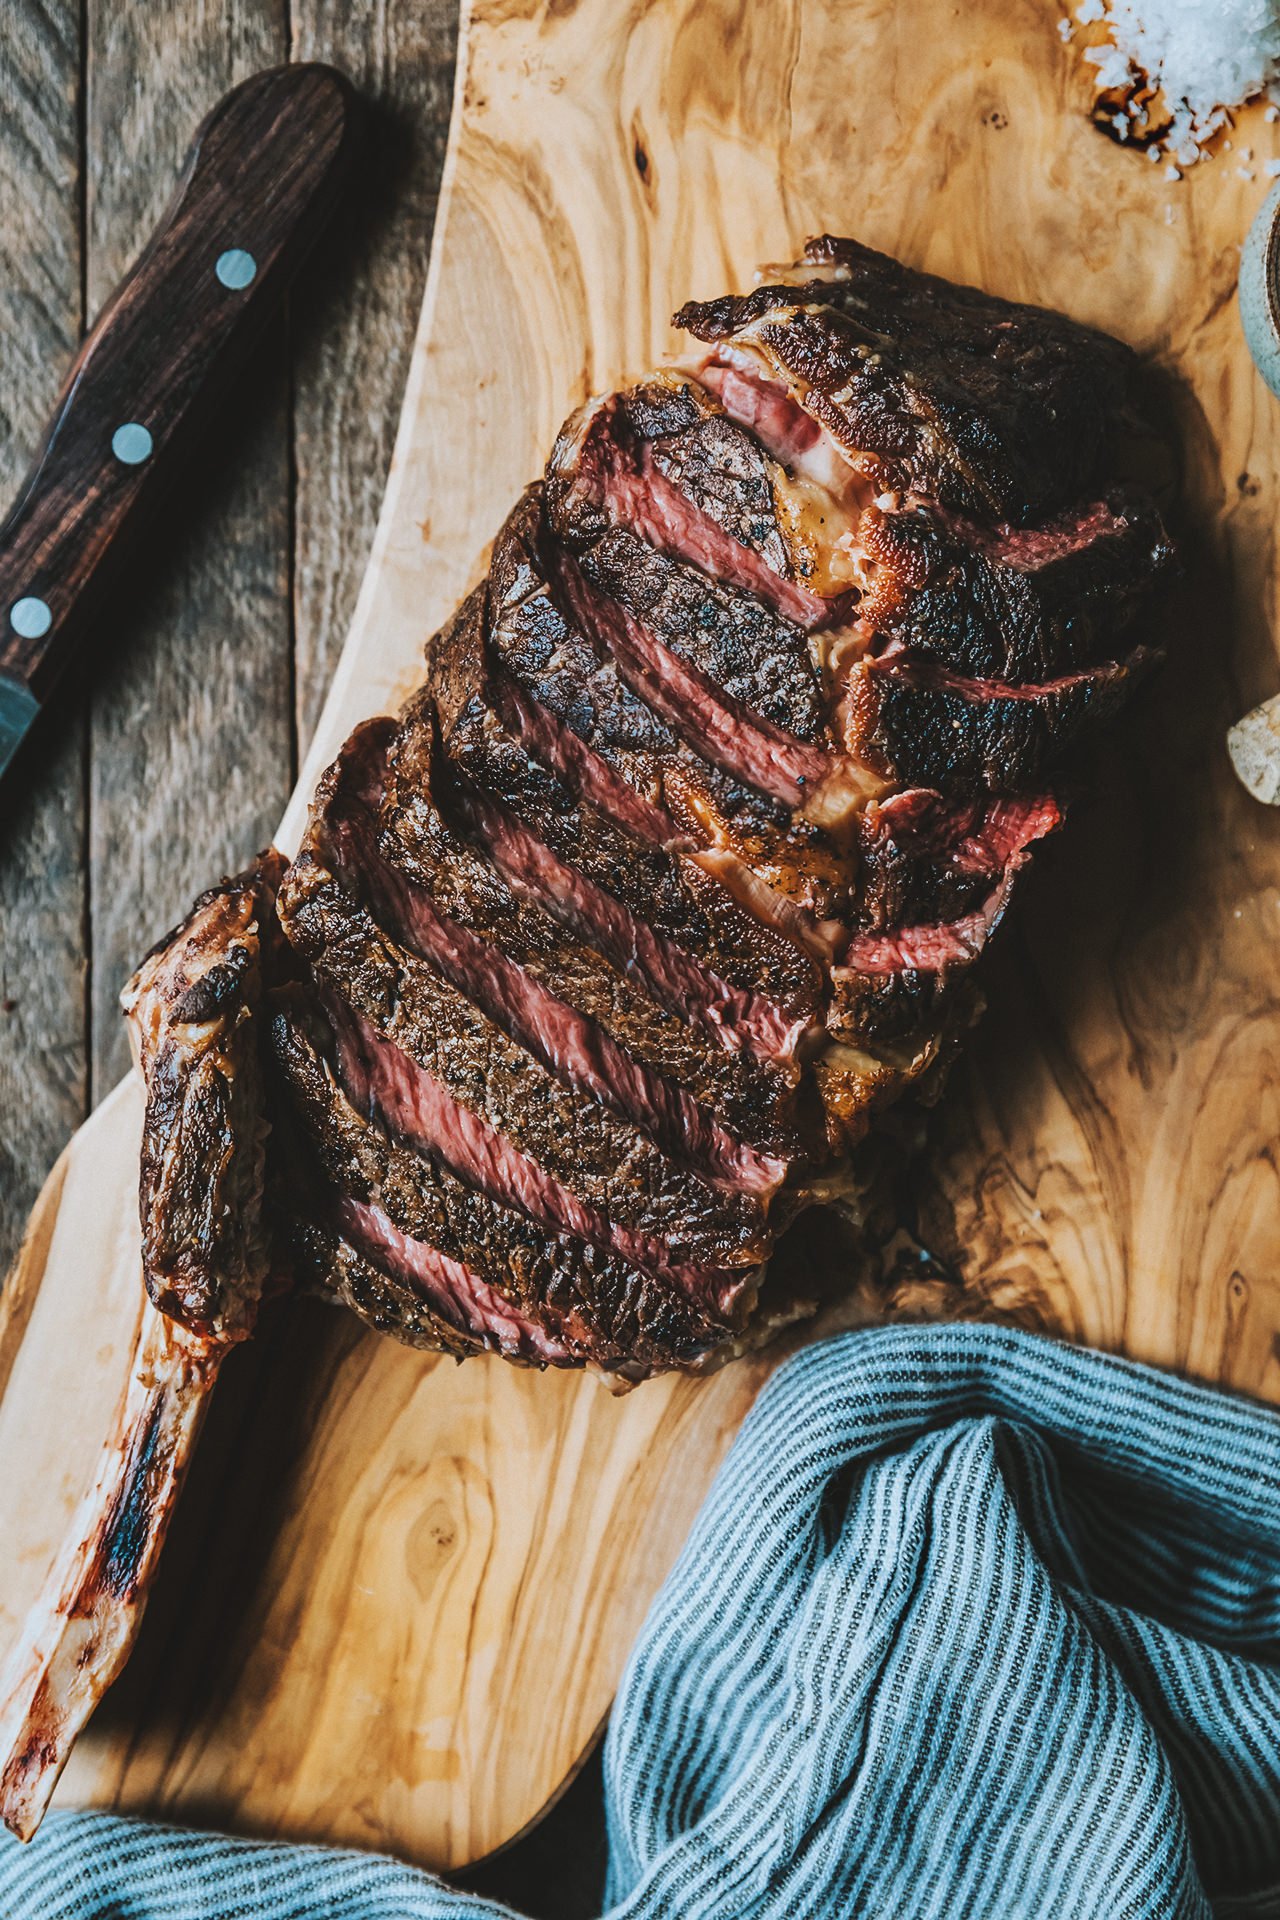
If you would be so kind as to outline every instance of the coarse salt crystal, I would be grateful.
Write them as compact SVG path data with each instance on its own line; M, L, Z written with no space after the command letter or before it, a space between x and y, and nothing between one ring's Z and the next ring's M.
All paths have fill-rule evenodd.
M1062 17L1058 23L1058 35L1065 44L1071 40L1073 32L1072 24L1069 17Z
M1280 177L1280 159L1269 159L1263 163L1263 171L1266 176L1273 179Z
M1177 165L1169 164L1164 168L1164 176L1166 180L1175 181L1180 180L1182 176Z
M1105 21L1110 43L1084 48L1084 60L1096 69L1095 86L1099 92L1127 92L1147 81L1161 93L1172 117L1162 142L1184 166L1193 163L1212 136L1227 124L1228 112L1261 93L1280 103L1280 0L1080 0L1075 17L1083 23ZM1280 118L1280 106L1272 105L1265 115L1270 122ZM1248 162L1252 154L1245 148L1241 157Z
M1264 120L1269 123L1274 123L1280 119L1280 107L1273 104L1267 107L1264 113Z

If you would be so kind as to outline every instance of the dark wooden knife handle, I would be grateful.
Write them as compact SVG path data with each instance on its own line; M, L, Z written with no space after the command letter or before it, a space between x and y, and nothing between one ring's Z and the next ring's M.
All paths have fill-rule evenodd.
M86 635L114 567L172 481L201 426L217 408L273 307L324 225L350 169L356 96L345 78L328 66L299 64L259 73L224 96L197 131L175 197L142 253L108 300L72 366L36 459L0 534L0 672L25 685L41 703Z

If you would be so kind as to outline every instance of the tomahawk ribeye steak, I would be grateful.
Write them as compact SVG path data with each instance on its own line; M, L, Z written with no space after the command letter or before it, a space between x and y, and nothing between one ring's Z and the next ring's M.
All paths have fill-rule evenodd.
M318 788L302 850L217 888L145 963L124 997L148 1094L141 1186L146 1284L171 1333L149 1357L151 1397L129 1407L108 1474L14 1672L0 1803L15 1832L33 1832L74 1735L126 1653L201 1403L226 1345L249 1333L267 1284L316 1288L399 1339L461 1358L487 1350L526 1365L590 1366L614 1384L717 1362L813 1306L813 1293L764 1279L778 1237L814 1207L833 1208L864 1230L884 1153L886 1108L931 1097L979 1002L973 971L1036 844L1060 824L1062 758L1116 709L1159 654L1145 609L1174 560L1156 508L1121 472L1135 429L1135 361L1123 345L1064 319L916 273L849 240L823 237L749 293L687 306L677 318L695 343L685 360L581 409L498 534L486 579L427 648L426 684L400 715L359 726ZM119 1512L128 1509L131 1561L119 1575Z

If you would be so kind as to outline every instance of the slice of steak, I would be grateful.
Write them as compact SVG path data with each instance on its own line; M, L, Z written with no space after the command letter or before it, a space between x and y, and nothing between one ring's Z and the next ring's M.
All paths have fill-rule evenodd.
M432 696L426 691L408 706L391 742L382 812L381 856L430 897L440 915L493 950L626 1051L629 1061L606 1069L615 1095L636 1078L631 1115L640 1124L640 1110L666 1109L674 1088L711 1111L729 1136L772 1155L795 1156L805 1135L797 1109L795 1077L743 1050L728 1052L706 1029L663 1007L628 970L612 965L597 949L532 900L513 892L491 861L443 815L436 801L438 729ZM698 1122L681 1101L670 1111L677 1129ZM665 1094L653 1080L672 1083Z
M818 826L794 816L786 805L744 785L705 759L626 685L611 654L599 648L567 615L551 590L539 548L539 489L528 491L495 542L491 571L487 637L488 701L514 735L598 810L635 837L674 847L710 846L731 851L780 894L821 918L837 915L845 870L837 846ZM473 656L462 679L469 691L477 682Z
M361 875L348 869L334 815L346 767L341 758L321 781L306 842L280 888L279 911L287 935L302 959L378 1039L397 1050L449 1097L587 1205L606 1214L615 1226L639 1232L667 1259L713 1260L720 1265L755 1264L769 1243L762 1196L716 1187L668 1159L652 1143L592 1100L563 1086L528 1050L514 1042L452 985L387 935L355 894Z
M583 408L562 430L546 468L546 513L552 535L576 547L599 538L611 527L625 527L659 552L691 563L724 584L762 597L776 612L801 628L821 627L845 616L858 579L847 542L857 509L787 470L768 455L756 436L733 419L703 385L682 374L665 372Z
M480 1338L458 1327L437 1312L420 1290L382 1268L344 1236L339 1227L319 1219L298 1214L273 1216L277 1241L290 1266L296 1287L351 1309L366 1324L415 1349L443 1352L459 1362L485 1350Z
M402 944L428 961L478 1008L568 1087L591 1097L712 1183L754 1193L766 1204L787 1172L787 1161L729 1135L717 1117L679 1088L646 1069L594 1021L554 994L506 953L446 914L430 887L413 880L404 863L404 846L392 832L379 835L375 810L384 802L387 753L396 730L394 721L367 722L353 733L344 751L351 779L336 786L323 825L347 875L355 874L382 927ZM430 786L414 786L415 819L432 812L437 830L436 851L447 850L452 838L432 807ZM481 882L485 865L473 852L455 896L465 902L470 881ZM356 803L357 781L365 788Z
M981 906L1015 861L1022 864L1034 843L1056 830L1063 820L1060 804L1052 794L950 802L932 790L912 788L868 809L859 821L856 848L860 868L854 934L892 936L897 931L957 920Z
M285 863L272 848L250 869L199 896L189 916L151 951L120 996L146 1095L139 1192L144 1276L149 1296L160 1310L202 1337L219 1341L242 1340L252 1332L269 1266L261 1215L266 1128L257 1041L264 949L274 927L273 896Z
M1172 572L1173 552L1155 506L1128 492L1087 504L1035 529L985 528L927 507L893 514L868 507L857 532L870 575L868 592L858 610L862 624L877 635L874 650L905 652L971 678L1035 684L1086 669L1106 659L1152 589Z
M557 582L573 622L616 662L621 680L689 746L731 778L792 809L802 809L828 776L832 754L819 673L807 636L754 597L730 592L696 570L655 551L624 529L614 529L580 551L565 548L558 561Z
M499 674L490 673L482 626L473 613L441 634L432 650L433 680L441 713L449 814L495 861L512 890L546 908L617 965L638 973L647 989L668 1008L708 1027L731 1051L747 1045L779 1061L789 1060L812 1022L822 989L819 967L792 940L744 909L689 855L631 834L605 811L597 783L584 789L567 754L556 772L514 739L498 710L505 697Z
M1136 360L1122 343L1058 315L919 273L850 239L823 236L808 243L797 266L772 275L749 294L686 304L674 321L702 341L744 352L817 418L879 489L938 501L965 513L1025 526L1091 493L1109 435L1130 401Z
M848 675L842 713L848 749L894 784L925 787L967 799L979 790L1010 795L1036 786L1046 773L1082 735L1111 719L1159 655L1141 646L1122 661L1111 661L1037 686L973 680L903 656L861 660Z
M1053 794L980 801L947 802L937 793L917 790L902 793L867 813L860 823L861 921L832 976L828 1031L861 1047L881 1048L902 1038L970 1023L979 1006L967 975L1007 909L1017 876L1029 861L1036 843L1061 825L1061 808Z
M727 1329L676 1287L568 1234L547 1234L520 1213L463 1184L439 1162L396 1143L353 1109L306 1026L286 1005L274 1012L269 1031L272 1054L325 1180L341 1194L345 1231L412 1299L422 1297L424 1268L428 1293L451 1292L449 1323L461 1320L477 1342L506 1355L544 1364L590 1364L634 1378L653 1370L689 1364L724 1337ZM420 1248L432 1249L436 1263L424 1262Z

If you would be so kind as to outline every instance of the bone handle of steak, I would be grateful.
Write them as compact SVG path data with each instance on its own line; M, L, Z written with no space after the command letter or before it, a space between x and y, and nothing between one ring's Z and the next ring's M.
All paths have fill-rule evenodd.
M311 63L259 73L223 97L196 134L176 195L145 248L109 299L71 368L44 439L0 535L0 714L8 706L12 724L0 732L0 764L30 720L90 630L122 553L167 493L200 428L224 406L230 383L328 217L350 168L355 98L347 80L330 68Z
M225 1349L202 1341L145 1304L132 1360L130 1382L116 1427L105 1447L95 1484L77 1511L67 1545L0 1681L0 1817L21 1841L34 1836L77 1736L127 1660L136 1638L163 1543Z

